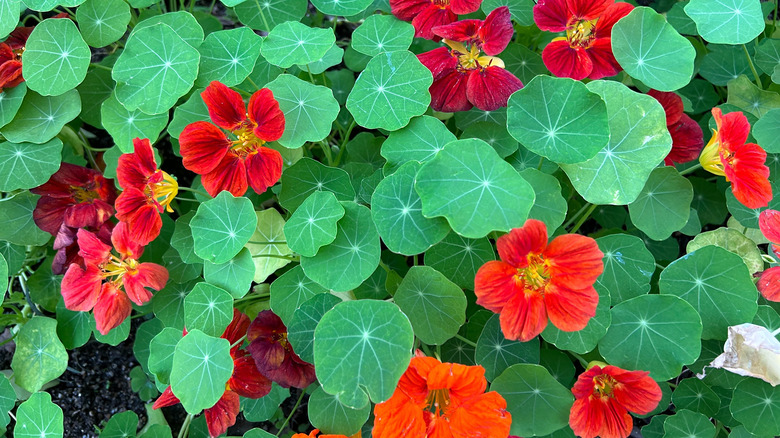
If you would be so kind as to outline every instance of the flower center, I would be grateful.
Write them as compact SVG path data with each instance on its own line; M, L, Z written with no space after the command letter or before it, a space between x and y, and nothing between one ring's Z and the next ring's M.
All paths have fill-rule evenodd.
M544 290L550 278L548 271L548 264L541 255L532 253L527 255L528 266L525 268L518 269L518 276L524 280L526 288L532 289L538 293L544 294Z
M566 30L568 40L571 48L582 48L586 49L590 47L595 37L595 30L597 19L592 20L579 20L568 26Z
M233 133L237 138L232 144L230 151L232 153L242 160L247 158L257 152L258 148L264 144L265 142L257 138L253 133L254 124L247 120L248 121L243 122L240 127L233 131Z
M160 206L160 210L164 209L171 213L174 211L170 206L170 204L174 199L178 192L178 183L171 175L164 171L160 170L163 176L162 180L156 183L152 183L147 185L145 194L155 200Z
M733 158L733 153L729 151L724 150L720 147L719 136L716 130L713 130L713 136L711 139L702 151L699 160L704 169L716 175L725 176L724 165L724 160L730 165Z
M482 55L480 47L476 44L471 44L468 46L463 43L444 39L443 42L451 48L450 52L452 56L458 59L458 69L461 71L466 71L484 68L488 66L496 66L504 68L504 64L502 60L496 57Z
M429 409L433 413L437 415L441 412L446 410L450 404L450 396L449 389L442 389L434 390L430 391L426 399L426 409Z
M440 8L444 9L450 6L450 0L432 0L433 5Z
M596 394L600 397L613 397L613 391L614 387L618 382L614 378L607 374L602 374L593 378L594 392Z
M120 259L112 254L110 261L101 267L103 271L102 276L105 278L116 277L110 280L118 286L121 284L123 276L128 273L132 275L138 272L137 271L138 261L134 259Z
M73 197L77 203L90 203L94 200L100 198L100 195L94 190L80 186L74 186L70 186L71 193Z

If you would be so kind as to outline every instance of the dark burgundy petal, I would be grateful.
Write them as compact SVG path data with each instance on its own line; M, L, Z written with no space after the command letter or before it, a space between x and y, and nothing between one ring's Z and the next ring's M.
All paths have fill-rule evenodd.
M443 75L434 81L429 90L431 94L431 106L435 111L450 112L468 111L472 106L467 97L467 91L468 73L452 69L447 74Z
M201 96L208 109L211 120L218 126L224 129L231 131L237 129L246 119L246 108L240 94L221 83L217 81L212 81L201 94Z

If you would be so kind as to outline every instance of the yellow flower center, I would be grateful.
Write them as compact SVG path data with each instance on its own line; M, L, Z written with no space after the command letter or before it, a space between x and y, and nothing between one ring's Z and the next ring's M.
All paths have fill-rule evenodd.
M96 199L100 199L100 195L96 191L92 190L79 186L74 186L70 186L71 193L74 199L79 203L91 202Z
M443 42L450 47L452 55L458 57L458 68L461 70L472 70L486 67L491 65L505 68L504 62L499 58L491 56L482 56L481 51L477 45L472 45L469 47L460 42L444 39Z
M139 264L137 260L128 258L123 260L117 257L112 254L109 262L101 266L103 272L102 277L107 279L113 277L110 281L114 283L118 287L121 285L123 276L126 274L133 274L137 273L137 268Z
M602 397L612 397L614 388L618 383L614 378L609 375L605 374L601 374L593 378L594 392L597 396Z
M173 211L170 205L178 193L178 182L170 175L167 172L161 171L163 175L163 180L157 183L147 185L148 192L146 196L150 196L156 200L167 212L172 213Z
M437 415L441 412L445 411L449 406L451 400L450 395L449 389L442 389L434 390L430 391L426 399L426 409L428 409L433 413Z
M534 291L543 295L545 287L549 282L550 276L548 270L549 263L538 254L531 253L527 256L528 266L517 270L517 277L525 282L526 288L534 290Z
M699 159L700 163L704 169L716 175L725 176L724 165L723 161L721 159L721 154L719 136L717 130L713 130L713 136L711 139L702 151ZM730 160L734 155L730 153L725 154L730 164Z
M595 30L597 19L592 20L579 20L570 25L566 28L567 39L571 48L589 48L595 38Z
M442 9L444 9L450 5L450 0L432 0L434 6L436 6Z
M243 122L240 127L233 131L233 133L237 138L232 144L230 151L239 158L244 159L256 152L258 148L265 144L265 142L256 137L253 131L255 125L248 120Z

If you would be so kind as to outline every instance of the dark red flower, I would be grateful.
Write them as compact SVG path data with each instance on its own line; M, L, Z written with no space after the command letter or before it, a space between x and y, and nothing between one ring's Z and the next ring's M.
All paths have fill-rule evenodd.
M248 331L247 337L250 342L248 349L254 359L256 365L262 374L283 387L290 387L305 388L316 380L314 366L300 359L287 339L287 329L281 319L270 310L263 310L252 322Z
M83 265L83 259L79 254L79 249L77 239L77 233L78 229L67 226L63 224L55 237L53 248L56 252L55 256L52 263L52 273L56 275L60 275L64 274L69 266L74 263ZM95 233L100 240L105 243L110 245L111 241L111 235L114 225L112 222L108 221L103 223L99 229L95 230L88 227L85 230Z
M626 3L616 3L612 0L539 0L533 9L534 21L541 30L555 32L566 32L566 37L556 38L544 48L542 55L543 61L552 74L559 77L567 77L577 80L586 78L597 79L614 75L623 70L613 56L611 45L611 29L617 21L632 11L633 5Z
M667 128L672 138L672 149L664 160L666 165L672 166L676 163L685 163L696 159L704 146L702 129L697 123L683 112L683 102L681 97L673 92L663 92L655 90L650 90L647 94L656 99L663 106L666 116Z
M441 39L433 33L433 27L454 23L457 19L457 15L469 14L478 10L483 0L390 0L391 11L398 19L411 22L415 30L415 37L437 40Z
M444 43L450 48L442 47L420 54L417 58L433 73L433 83L429 90L432 96L431 106L434 110L448 112L466 111L474 106L485 111L491 111L506 106L509 96L523 86L522 82L511 73L504 69L504 62L494 56L504 50L513 35L510 13L507 7L503 6L492 11L485 20L466 20L433 28L434 33L445 38Z
M179 138L184 167L202 176L202 184L208 193L215 197L222 190L230 191L234 196L242 196L250 186L259 194L278 181L281 175L283 162L280 152L263 146L266 142L278 140L282 136L285 125L284 116L270 89L264 88L253 93L247 109L239 93L214 80L201 94L214 124L201 121L186 126ZM237 138L231 141L220 128L229 131Z

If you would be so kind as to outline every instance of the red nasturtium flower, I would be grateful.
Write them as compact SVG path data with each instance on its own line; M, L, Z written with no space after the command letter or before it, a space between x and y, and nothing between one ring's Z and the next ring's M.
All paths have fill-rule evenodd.
M712 138L702 151L699 160L703 168L716 175L725 176L727 181L731 182L732 191L737 200L747 207L753 209L766 207L773 197L769 177L770 173L769 169L765 164L767 154L758 144L746 143L750 130L749 122L742 112L734 112L723 115L720 108L712 108L712 114L717 126Z
M105 334L122 323L132 312L131 301L139 306L149 301L153 295L145 287L160 291L164 287L168 279L168 271L162 266L152 263L138 261L143 252L143 246L132 240L124 223L120 223L112 229L111 242L118 255L111 254L112 246L105 243L95 233L82 229L78 230L77 235L79 254L83 259L84 266L75 263L70 265L62 281L61 292L67 309L75 311L91 311L93 307L97 328L101 334Z
M178 193L178 183L167 173L158 168L151 145L148 139L141 139L137 138L133 140L134 152L119 156L117 171L117 178L120 185L124 190L118 197L115 204L117 211L116 215L119 220L127 223L131 237L142 245L146 245L159 235L162 225L161 215L164 211L173 212L170 204Z
M22 75L22 55L25 50L26 43L34 27L21 27L14 29L5 41L0 44L0 92L7 88L15 87L25 80ZM66 13L61 13L50 18L67 18L70 16Z
M575 331L583 329L595 314L599 297L593 286L597 278L603 271L603 255L593 238L576 234L559 235L549 243L545 223L530 218L522 228L516 228L497 240L497 247L501 260L488 262L479 269L475 278L475 292L478 304L500 315L500 323L504 336L511 340L529 341L544 330L549 320L559 329L565 331Z
M505 5L492 11L485 20L463 20L452 24L434 27L433 32L444 38L444 42L448 47L442 47L420 54L417 58L433 73L433 83L429 89L432 96L431 107L437 111L452 112L465 111L475 106L484 111L492 111L505 106L510 95L523 86L521 81L505 69L503 61L493 56L503 51L512 38L513 30L509 9Z
M667 128L672 138L672 149L664 160L666 165L672 166L676 163L685 163L696 159L699 155L704 145L703 140L703 133L699 124L683 112L683 102L681 97L673 92L663 92L655 90L650 90L647 94L656 99L663 106L666 116Z
M287 338L287 328L279 317L270 310L264 310L252 321L247 334L247 339L251 342L247 348L255 360L255 364L260 372L274 382L285 388L290 387L305 388L315 381L316 377L313 365L302 360L294 351Z
M391 11L398 19L411 22L415 30L415 37L439 40L432 30L435 26L453 23L457 20L457 15L469 14L478 10L483 0L390 0Z
M375 416L373 438L411 438L442 437L465 438L471 437L492 438L506 438L509 434L512 419L510 413L506 411L506 402L501 395L493 391L485 393L487 385L483 366L467 366L455 363L442 363L435 358L423 356L418 352L401 378L391 398L384 402L377 404L374 411Z
M763 235L772 243L772 248L776 254L780 253L780 211L769 209L762 212L759 217L759 226ZM772 267L762 272L757 283L758 290L765 299L776 302L780 301L780 266Z
M644 371L628 371L614 366L593 364L580 376L572 389L575 400L570 412L569 424L575 434L583 438L627 438L632 431L633 421L629 411L642 415L646 414L656 408L662 396L662 391L656 382Z
M268 394L271 389L271 381L261 374L256 367L252 358L247 351L241 348L241 340L246 335L250 322L248 317L235 308L233 318L221 337L229 341L232 346L230 353L233 363L233 373L226 385L226 389L222 396L214 406L204 410L207 426L211 437L216 437L226 432L229 427L235 424L240 408L240 401L239 396L252 399L260 398ZM179 399L174 395L169 385L161 396L154 403L152 408L156 409L181 403Z
M83 265L84 261L79 254L79 249L77 239L77 235L78 229L69 227L63 225L55 238L53 245L53 249L57 251L52 262L52 273L56 275L60 275L64 274L72 263ZM103 223L99 229L95 230L88 227L85 230L95 233L98 238L103 242L110 245L111 241L111 236L114 225L110 220Z
M614 24L629 13L634 7L628 3L616 3L612 0L539 0L533 9L535 23L541 30L555 32L566 32L566 36L556 38L543 49L542 57L546 67L556 76L580 80L585 78L598 79L614 75L623 70L614 57L611 46L611 31Z
M201 94L214 124L199 121L186 126L179 138L184 167L202 176L202 184L208 193L215 197L220 191L227 190L235 196L242 196L250 186L259 194L278 181L281 175L283 160L279 151L263 146L266 142L278 140L282 136L285 126L284 116L270 89L260 89L252 95L247 109L239 93L214 80ZM229 138L220 128L229 131L235 136L235 140Z

